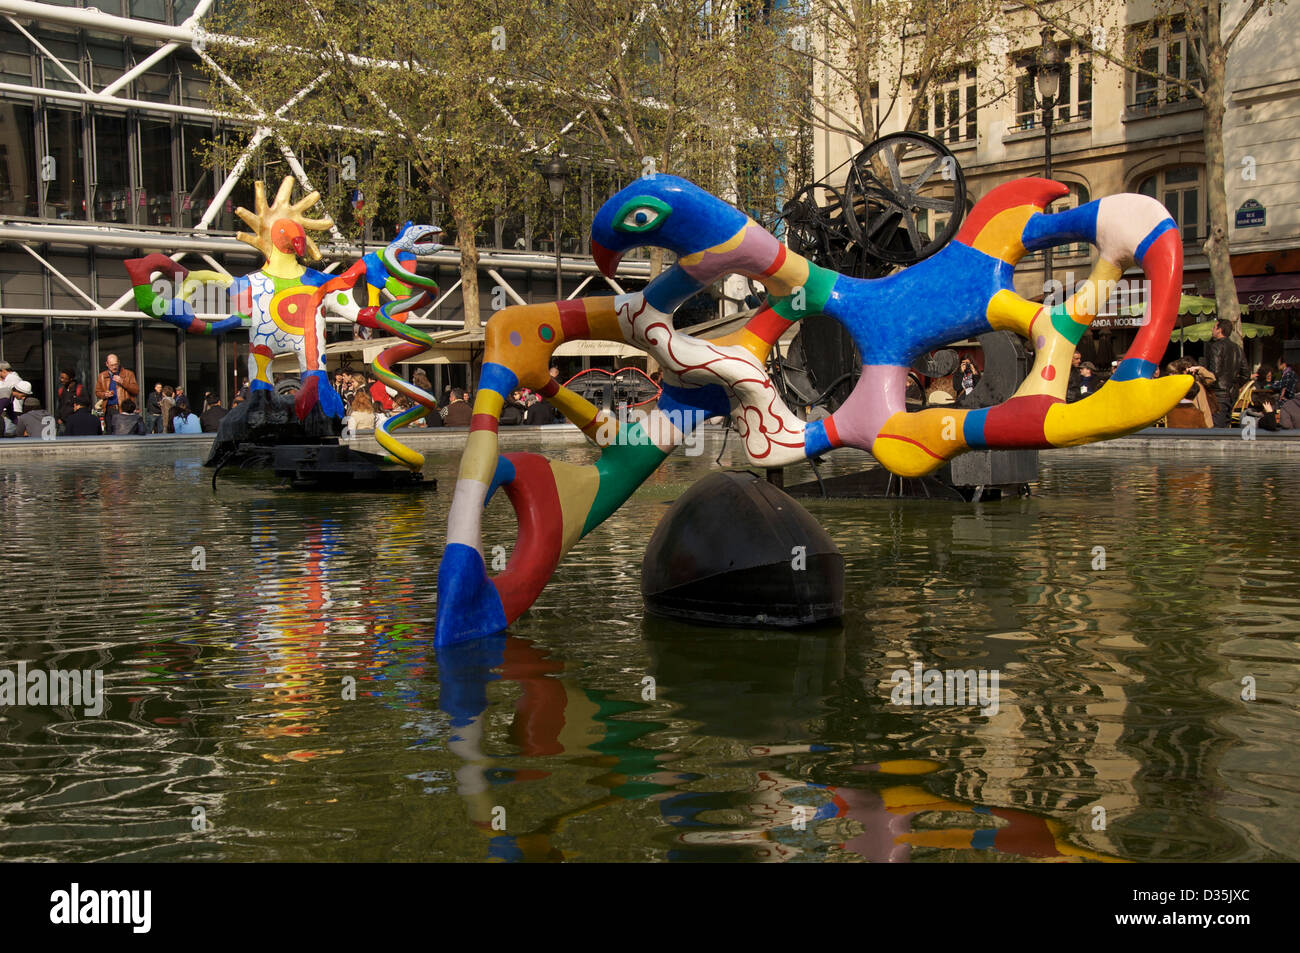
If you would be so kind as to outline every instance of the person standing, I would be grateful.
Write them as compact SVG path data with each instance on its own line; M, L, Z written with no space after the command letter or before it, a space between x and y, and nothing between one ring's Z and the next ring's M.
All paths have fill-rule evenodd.
M56 393L56 420L59 426L65 430L68 418L74 413L76 400L80 398L83 405L89 406L89 400L85 386L76 380L76 372L74 368L68 367L60 372L60 385Z
M15 420L19 412L13 407L13 389L15 385L23 381L19 374L12 369L8 361L0 361L0 412L11 421Z
M113 419L120 410L122 401L128 398L137 399L139 394L139 386L134 374L122 366L116 354L109 354L105 360L106 370L100 373L94 395L104 401L104 425L107 432L113 432Z
M1300 382L1294 369L1288 365L1284 357L1279 357L1277 363L1277 386L1280 400L1286 401L1296 396L1300 389Z
M981 377L973 361L968 358L963 358L957 371L953 376L953 386L958 398L969 397L977 386Z
M147 397L144 417L147 434L155 434L160 432L162 419L162 412L163 386L160 382L156 382L153 389Z
M1219 404L1214 414L1213 424L1217 429L1230 426L1232 408L1237 399L1241 385L1249 378L1247 362L1241 345L1231 338L1233 323L1225 319L1218 319L1212 331L1212 339L1207 346L1204 366L1214 377L1215 396Z
M162 396L160 400L161 417L159 433L172 433L172 421L175 411L175 392L171 385L164 385L162 389Z

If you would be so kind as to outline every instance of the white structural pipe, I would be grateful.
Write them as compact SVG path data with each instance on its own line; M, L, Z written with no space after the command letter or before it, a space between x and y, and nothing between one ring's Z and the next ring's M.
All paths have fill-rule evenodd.
M232 237L190 237L163 233L105 228L24 224L0 219L0 241L32 242L169 251L204 252L237 252L252 256L257 254L251 247ZM484 269L524 269L554 272L554 257L539 255L480 255L479 265ZM567 273L596 274L599 270L594 261L586 258L564 258L561 269ZM451 247L435 253L419 256L419 260L442 265L460 265L459 249ZM649 261L625 261L619 265L619 273L625 277L649 278ZM325 246L321 251L329 258L361 257L359 246Z
M177 26L107 14L92 8L88 9L60 6L28 0L0 0L0 13L5 13L18 17L79 27L126 36L190 44L196 34L193 27L194 15L185 25Z

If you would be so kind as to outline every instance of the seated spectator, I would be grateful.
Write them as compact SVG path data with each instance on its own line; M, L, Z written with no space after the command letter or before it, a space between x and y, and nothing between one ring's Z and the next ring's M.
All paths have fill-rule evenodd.
M373 402L365 389L361 388L356 391L351 402L349 420L353 432L368 431L374 430L376 422L376 416Z
M200 417L203 432L210 433L215 433L218 429L221 420L228 412L217 398L209 392L206 396L204 410Z
M131 398L124 398L121 403L120 412L113 417L112 428L112 435L143 435L147 433L142 417L137 411L137 406Z
M23 411L14 422L15 426L14 437L41 437L46 433L55 434L53 416L47 411L43 409L39 398L30 394L31 385L25 380L14 386L15 397L22 393Z
M1260 400L1258 407L1255 406L1244 412L1258 418L1258 427L1270 431L1281 430L1300 430L1300 396L1294 397L1276 407L1271 399L1266 396Z
M1214 399L1209 387L1215 380L1214 376L1191 357L1182 357L1170 363L1167 369L1170 374L1188 374L1194 377L1194 383L1182 400L1167 416L1166 426L1171 428L1192 429L1208 429L1213 427L1213 415L1215 408L1211 403Z
M176 398L173 420L173 432L179 434L197 434L202 433L200 418L190 410L187 398L181 395Z
M90 411L90 398L84 394L74 397L74 411L65 419L66 431L66 436L98 436L103 434L100 419L94 416Z
M533 394L531 403L525 411L523 424L533 426L546 425L562 421L553 407L537 394Z
M502 409L500 416L500 425L512 426L522 423L526 408L523 402L523 396L520 390L515 390L511 394Z
M450 427L468 427L472 419L472 409L466 398L465 391L458 387L452 387L450 394L450 399L445 410L444 423Z

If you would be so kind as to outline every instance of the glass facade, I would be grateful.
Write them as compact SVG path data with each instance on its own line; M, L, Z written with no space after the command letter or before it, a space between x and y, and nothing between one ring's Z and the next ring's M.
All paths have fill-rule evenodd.
M159 48L155 41L41 21L23 24L52 56L46 56L8 20L0 17L0 82L32 89L0 92L0 214L14 224L106 225L170 238L206 224L210 234L226 237L245 229L233 209L253 206L253 183L261 178L272 191L293 169L270 143L253 156L223 202L209 214L208 207L229 171L209 155L238 156L249 142L250 130L178 111L176 107L207 109L210 79L194 52L182 46L115 91L136 105L80 101L53 93L85 94L76 77L92 90L103 90ZM0 243L0 357L9 361L44 400L52 400L60 371L67 366L92 385L110 352L137 375L144 395L157 383L184 386L198 404L206 390L219 393L226 402L247 374L248 342L245 330L229 333L221 340L185 334L158 321L134 317L123 260L156 249L97 246L79 237L63 245L31 244L57 274L11 243ZM388 238L405 218L436 221L454 233L453 224L414 169L393 169L399 200L396 210L375 215L374 203L330 208L341 227L364 220L369 250ZM482 251L549 252L554 249L553 205L546 192L502 209L478 237ZM588 223L601 199L626 183L616 169L574 161L564 194L560 244L566 254L588 253ZM99 0L93 5L106 14L177 24L193 13L197 0ZM527 301L549 301L555 296L552 268L501 268L513 288ZM208 269L213 260L237 276L257 269L256 255L223 252L183 259L190 269ZM300 156L319 186L338 184L339 154ZM456 293L430 317L443 321L464 321L464 310ZM492 307L492 279L480 273L480 305L485 321ZM448 289L460 278L454 265L435 269L439 285ZM352 326L329 324L329 341L352 339ZM440 380L468 379L465 368L434 368ZM94 318L87 297L119 314ZM581 278L565 274L566 288L575 289ZM90 7L88 0L70 0L62 5Z

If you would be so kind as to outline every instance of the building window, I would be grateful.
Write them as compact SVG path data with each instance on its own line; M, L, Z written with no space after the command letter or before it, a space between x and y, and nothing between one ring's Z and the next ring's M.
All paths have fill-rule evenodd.
M1157 199L1165 205L1178 227L1184 243L1206 238L1206 233L1203 224L1206 220L1202 203L1204 202L1203 169L1196 166L1181 166L1164 170L1143 180L1138 187L1137 192Z
M23 85L32 85L32 60L30 43L22 35L11 29L7 23L0 22L0 81Z
M139 124L140 163L142 187L137 198L137 223L165 226L173 226L173 190L172 127L170 122L164 121L160 122L141 120Z
M46 216L59 219L79 219L85 217L86 208L84 187L82 119L79 113L51 109L45 111L47 151L42 160L42 168L49 169L53 177L46 184Z
M1090 120L1092 115L1093 68L1090 56L1086 52L1068 43L1060 44L1062 59L1062 70L1054 117L1055 122L1062 123ZM1016 117L1013 129L1017 131L1038 128L1042 119L1042 110L1037 97L1037 91L1034 77L1022 70L1017 80ZM1013 62L1019 63L1036 55L1037 50L1030 50L1013 57Z
M1155 76L1130 71L1131 108L1142 110L1155 109L1162 105L1191 99L1191 94L1177 81L1188 81L1200 89L1203 84L1196 56L1186 32L1182 18L1177 18L1151 28L1151 38L1138 53L1138 65Z
M941 141L952 143L974 141L977 137L977 96L976 71L974 66L959 67L948 79L934 82L921 103L916 121L913 125L914 130L926 133ZM914 96L917 82L913 81Z
M0 213L36 217L38 213L38 187L33 112L32 107L0 102Z
M207 150L204 143L215 138L211 127L186 123L182 125L182 170L185 177L180 190L181 194L180 221L184 226L193 227L199 223L214 194L213 173L205 167L204 160Z
M37 34L37 38L65 69L43 55L40 61L43 74L43 84L46 88L79 92L80 88L72 77L81 77L81 58L77 41L54 36L44 33Z
M145 324L143 329L144 363L143 374L136 375L141 379L142 394L152 390L155 382L173 386L179 382L178 365L178 337L181 332L176 328L159 324Z
M80 384L86 385L88 393L92 394L97 371L91 364L91 349L92 327L89 321L53 319L51 325L54 373L57 381L60 373L66 370L72 371Z
M22 378L32 384L32 393L45 401L44 335L42 319L18 319L5 317L2 324L2 347L0 354Z
M95 115L93 119L94 131L93 201L94 217L97 221L123 223L131 222L129 173L127 159L127 122L125 118L107 115Z

